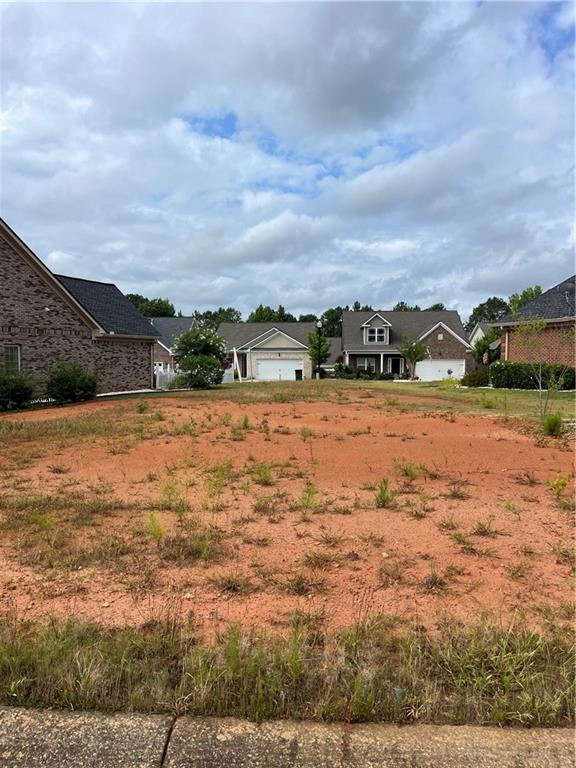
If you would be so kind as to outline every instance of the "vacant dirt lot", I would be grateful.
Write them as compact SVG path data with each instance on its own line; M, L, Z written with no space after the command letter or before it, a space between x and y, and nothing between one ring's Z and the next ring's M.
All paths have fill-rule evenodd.
M443 404L390 397L388 391L332 391L325 401L240 404L218 400L179 397L137 398L2 417L0 529L0 607L25 619L49 614L94 619L106 625L142 624L170 608L188 615L210 635L232 622L281 632L295 610L320 615L329 626L343 627L376 612L433 626L440 617L476 618L483 613L507 623L516 615L531 627L571 620L573 550L571 522L572 452L566 442L539 439L518 420L450 412Z

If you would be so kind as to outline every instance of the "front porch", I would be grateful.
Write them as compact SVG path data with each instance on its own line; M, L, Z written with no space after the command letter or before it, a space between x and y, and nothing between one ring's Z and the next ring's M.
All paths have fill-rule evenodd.
M346 353L344 359L345 365L354 370L375 375L379 375L383 373L387 373L400 376L406 371L405 361L403 357L397 353L393 354L383 352L367 354Z

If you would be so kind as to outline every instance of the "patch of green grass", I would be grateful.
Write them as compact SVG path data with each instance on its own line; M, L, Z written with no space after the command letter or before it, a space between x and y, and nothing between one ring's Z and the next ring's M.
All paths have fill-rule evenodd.
M318 504L317 497L318 489L313 483L309 482L306 484L303 492L299 499L299 507L304 510L313 511L317 509Z
M491 537L493 538L499 535L502 535L502 532L495 528L493 522L493 518L489 517L486 521L478 521L472 531L472 535L483 537Z
M567 475L562 475L561 473L557 473L557 475L553 479L546 481L546 484L550 489L555 496L558 501L564 492L571 478Z
M151 512L148 517L146 527L146 531L147 535L151 538L159 545L165 535L164 530L156 513Z
M560 436L563 432L563 421L561 413L551 413L544 417L541 424L541 428L544 435L551 436Z
M421 627L396 628L384 617L377 617L341 633L324 633L318 619L301 614L286 637L275 639L233 628L212 644L202 643L192 624L180 623L176 606L164 616L149 621L141 628L105 628L75 620L48 619L36 622L18 622L12 615L0 618L0 701L6 706L49 707L73 710L168 712L186 712L194 716L243 717L258 721L277 719L443 723L543 727L566 726L574 722L574 648L568 636L559 632L544 634L516 627L505 628L483 621L468 627L445 623L428 632Z
M266 463L260 463L254 465L251 470L251 474L253 479L256 484L264 486L271 486L275 484L275 480L273 474L271 466Z
M378 508L394 508L396 505L396 492L390 487L388 478L384 478L378 483L375 499L375 506Z
M313 576L301 570L289 577L283 586L286 591L291 594L303 596L316 592L320 592L325 590L325 583L324 579Z
M316 569L326 569L340 562L340 556L334 553L330 553L319 551L312 551L305 554L303 561L305 566Z
M217 589L223 593L233 595L244 595L250 593L254 588L247 576L238 571L230 571L230 572L218 574L209 578L209 582L213 584Z

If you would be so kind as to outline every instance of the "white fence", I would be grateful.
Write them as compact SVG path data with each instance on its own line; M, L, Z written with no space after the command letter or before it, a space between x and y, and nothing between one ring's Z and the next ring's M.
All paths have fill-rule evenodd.
M158 389L167 389L170 383L177 375L176 371L170 370L164 370L157 368L155 372L155 387Z

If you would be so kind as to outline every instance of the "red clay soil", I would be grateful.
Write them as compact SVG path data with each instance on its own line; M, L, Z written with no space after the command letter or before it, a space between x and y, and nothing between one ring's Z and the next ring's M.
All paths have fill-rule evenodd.
M0 527L0 608L24 619L49 614L95 620L105 625L141 624L172 609L189 615L209 635L233 623L279 631L288 624L293 610L322 614L330 627L340 628L379 612L432 626L445 616L471 622L484 614L504 624L516 619L535 627L570 620L572 596L570 555L573 544L568 484L561 505L547 483L559 474L572 476L572 451L549 440L544 446L515 422L480 416L416 411L386 404L381 398L356 396L347 402L267 403L248 405L181 398L149 400L150 412L137 416L138 400L92 403L84 406L35 412L13 418L37 421L99 413L145 420L150 434L50 440L20 446L7 466L2 492L4 497L103 493L128 505L68 533L81 544L116 536L138 547L138 556L121 554L112 563L73 568L26 563L27 535L10 526ZM158 557L159 545L150 532L151 507L164 538L178 531L178 517L165 500L170 493L189 503L188 519L223 531L225 551L218 561L169 562ZM229 460L237 474L218 492L210 483L210 467ZM394 508L375 507L376 485L385 477L397 495ZM247 581L240 593L222 591L218 576L240 572ZM262 462L272 466L273 485L260 485L251 469ZM290 592L286 582L302 573L308 580L301 595ZM402 474L401 461L414 465L417 477L411 480ZM194 419L196 434L173 434ZM232 429L246 415L249 429ZM310 482L318 491L309 493L307 507L303 497ZM0 524L11 515L0 503ZM27 452L25 463L13 462Z

